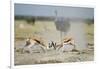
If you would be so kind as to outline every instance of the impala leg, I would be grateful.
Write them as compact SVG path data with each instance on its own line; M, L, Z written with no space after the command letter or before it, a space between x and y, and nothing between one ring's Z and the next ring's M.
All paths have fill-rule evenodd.
M46 51L45 50L41 45L40 47L45 54Z
M60 50L60 48L64 46L62 46L58 47L57 51L58 50Z
M73 39L70 43L73 47L74 45L74 49L76 49L75 41Z
M29 53L32 53L32 49L31 49L33 45L31 44L27 46Z

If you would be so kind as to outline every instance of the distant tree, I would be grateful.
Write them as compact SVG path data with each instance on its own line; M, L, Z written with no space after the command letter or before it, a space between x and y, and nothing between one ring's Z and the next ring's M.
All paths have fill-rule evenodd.
M94 24L94 19L87 19L86 22L88 25Z
M35 18L26 18L27 23L30 24L34 25L35 23Z
M35 17L29 16L15 16L15 20L24 20L29 24L34 25L35 23L35 19L36 21Z

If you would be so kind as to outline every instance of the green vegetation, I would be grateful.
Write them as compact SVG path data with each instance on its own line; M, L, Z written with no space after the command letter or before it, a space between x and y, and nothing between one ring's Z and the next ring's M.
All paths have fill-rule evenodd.
M29 24L34 25L35 23L36 18L31 16L15 16L15 20L24 20L25 21Z
M40 20L35 21L35 23L36 24L32 25L28 23L24 20L15 20L15 38L18 39L24 39L30 36L41 34L42 32L47 30L47 25L48 27L48 29L52 29L53 23L53 21L38 21Z
M86 19L85 22L89 25L94 24L94 19Z
M92 22L88 24L87 22L85 25L86 37L87 37L88 45L94 45L94 23Z

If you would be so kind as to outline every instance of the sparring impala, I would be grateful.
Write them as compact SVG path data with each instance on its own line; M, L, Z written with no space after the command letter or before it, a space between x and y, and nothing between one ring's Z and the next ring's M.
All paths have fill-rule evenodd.
M45 49L44 48L48 49L48 44L46 43L47 42L42 39L44 38L38 37L34 36L36 37L30 37L26 39L25 43L26 43L23 49L26 48L28 48L30 53L32 53L32 49L30 49L34 46L39 46L45 53Z
M62 40L60 44L54 43L56 42L52 42L52 46L54 47L55 51L56 49L59 50L62 48L64 49L65 47L69 47L73 50L75 50L75 45L76 47L75 42L75 41L73 37L72 36L68 36L66 37ZM63 50L62 49L62 51L63 51Z

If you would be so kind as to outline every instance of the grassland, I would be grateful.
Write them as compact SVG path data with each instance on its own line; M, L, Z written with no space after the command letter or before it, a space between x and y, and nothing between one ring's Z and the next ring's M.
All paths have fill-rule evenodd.
M40 48L34 47L33 49L33 53L31 54L27 53L27 52L23 54L21 53L21 49L24 44L24 39L30 36L37 35L42 36L42 33L45 33L47 31L55 30L54 26L54 22L52 21L35 21L35 25L26 24L28 23L24 20L15 20L15 49L13 50L15 50L14 54L15 52L14 57L15 65L27 65L40 64L55 63L59 63L74 62L90 61L92 61L94 58L94 25L93 23L89 24L85 23L85 33L87 38L87 42L88 44L89 50L87 50L79 52L68 52L60 53L60 51L52 50L54 49L47 50L47 52L45 53L42 52ZM24 26L20 27L20 24L24 24ZM48 25L48 29L47 27ZM57 36L56 34L55 36Z
M86 35L87 39L88 47L92 48L93 50L94 48L94 24L93 23L89 24L86 23L85 26Z
M23 38L21 39L25 38L29 37L29 36L41 34L41 32L44 32L49 29L49 30L53 28L53 23L55 22L51 21L47 22L49 21L38 21L34 22L37 24L33 25L27 24L28 23L24 20L16 20L15 23L15 37L16 39L20 39ZM20 28L20 24L24 24L24 28ZM48 24L48 29L47 27Z

